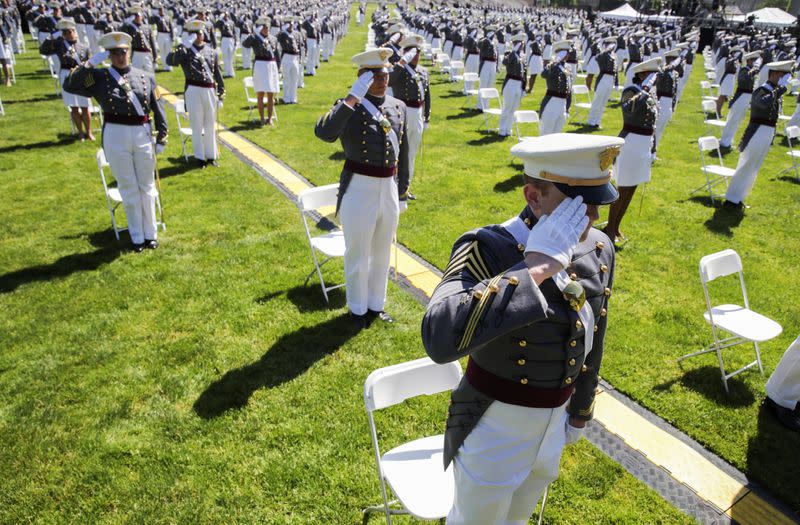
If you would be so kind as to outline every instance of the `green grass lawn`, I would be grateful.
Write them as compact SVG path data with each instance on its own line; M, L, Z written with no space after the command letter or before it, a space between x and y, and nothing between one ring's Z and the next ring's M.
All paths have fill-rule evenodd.
M664 418L767 487L793 507L800 510L800 487L796 475L800 436L785 431L761 410L764 384L786 348L800 331L796 304L784 295L800 287L795 256L798 246L797 211L800 200L800 186L791 175L777 175L791 163L782 136L776 138L747 203L752 207L740 222L712 207L707 196L689 194L703 182L696 139L707 134L700 109L700 80L704 79L702 57L698 54L687 88L665 133L641 208L639 191L622 226L631 240L619 255L603 376L620 390ZM464 110L464 99L458 86L433 73L433 117L424 141L424 161L418 160L418 172L412 188L419 198L402 218L398 237L406 246L443 269L453 242L462 232L484 224L501 222L522 209L520 166L508 153L516 139L502 139L482 132L483 117ZM246 105L241 80L247 73L239 70L237 79L228 79L228 98L220 120L253 141L270 150L316 184L337 182L342 160L338 144L331 145L313 138L313 124L336 99L345 95L356 75L349 56L364 49L367 28L358 28L341 44L333 61L322 68L316 77L307 77L297 106L277 106L280 118L278 128L253 128L246 118ZM743 260L751 306L781 323L785 330L778 339L761 345L765 375L751 371L730 380L731 395L724 394L715 357L707 355L677 364L677 358L709 344L712 334L702 318L705 305L697 268L701 256L727 248L737 249ZM735 279L712 284L712 293L723 302L741 302ZM616 135L622 126L621 111L614 101L605 112L603 133ZM731 371L753 360L753 349L742 346L725 352ZM539 78L533 94L523 99L522 109L538 109L546 84ZM159 73L159 81L174 90L182 91L181 75ZM795 107L794 97L784 96L784 113L791 114ZM735 167L738 149L724 158L727 166ZM570 123L564 131L584 131L577 123Z
M394 285L389 286L389 303L398 323L354 334L349 330L341 291L328 309L316 284L302 285L311 263L298 212L283 195L225 150L218 169L195 170L184 165L176 132L160 161L167 231L161 234L161 249L137 255L126 251L127 235L118 245L111 230L94 161L97 144L72 142L67 115L35 51L19 58L17 86L0 90L8 114L0 119L0 349L0 523L360 523L360 509L380 499L362 399L362 383L372 369L423 356L418 327L424 308ZM691 521L584 441L568 449L546 513L548 523L687 523ZM282 110L280 128L246 133L297 164L320 155L306 125L328 102ZM446 395L413 401L380 416L381 439L390 446L420 435L443 431ZM300 96L308 98L315 85L343 75L346 57L359 46L363 35L353 34ZM334 147L324 146L324 159L301 171L318 182L332 179ZM240 119L234 83L224 119L233 126ZM326 269L331 281L342 282L341 264ZM415 213L432 203L425 196Z

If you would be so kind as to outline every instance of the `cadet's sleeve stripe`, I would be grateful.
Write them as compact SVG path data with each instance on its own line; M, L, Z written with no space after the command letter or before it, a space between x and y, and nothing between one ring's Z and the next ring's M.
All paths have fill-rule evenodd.
M466 324L465 332L464 333L458 349L460 351L464 350L470 343L473 337L475 329L480 319L482 318L485 308L493 294L489 290L489 288L498 283L502 277L502 275L498 275L490 281L480 300L478 305L471 313Z
M478 246L476 242L475 250L474 251L476 263L481 269L485 279L489 279L492 275L489 271L483 259Z
M487 269L485 264L480 254L477 240L461 249L457 250L444 272L443 276L443 280L462 270L466 267L475 275L478 280L485 280L491 278L491 274Z

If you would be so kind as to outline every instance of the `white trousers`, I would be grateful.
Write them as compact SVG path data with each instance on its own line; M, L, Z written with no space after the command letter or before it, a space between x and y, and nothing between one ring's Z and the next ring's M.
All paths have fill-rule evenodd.
M494 401L465 440L454 459L455 494L453 506L447 518L447 525L522 525L527 524L544 489L558 477L559 462L566 440L566 404L553 409L523 407Z
M799 104L790 118L790 120L786 122L786 127L800 125L800 106Z
M442 50L444 54L445 54L452 58L451 54L453 50L453 42L450 40L445 40Z
M317 39L309 38L307 40L307 51L306 70L306 74L310 75L314 75L319 62L319 48Z
M499 134L503 136L511 135L513 133L512 128L514 124L514 113L520 108L523 93L522 82L514 79L509 79L503 89L503 108L500 119L499 128Z
M692 65L686 64L684 67L684 71L683 75L679 79L677 93L678 101L680 101L683 91L691 75Z
M600 126L607 103L613 91L614 81L612 75L603 75L603 78L596 84L595 94L587 119L587 124L595 126Z
M391 244L396 232L399 218L398 189L394 177L380 178L354 174L342 200L339 213L344 234L346 247L344 259L347 303L350 311L358 315L364 315L368 309L375 311L383 310L386 298L387 284L390 262Z
M157 237L155 202L157 191L154 178L155 160L150 129L149 125L132 126L110 123L105 123L102 139L104 151L113 175L118 184L118 188L123 201L130 236L133 243L140 244L146 239L155 241Z
M235 39L232 37L222 37L221 44L222 56L224 64L224 76L229 77L235 76L234 70L235 56Z
M162 63L162 70L167 71L171 71L173 68L166 63L166 59L167 55L171 52L173 43L171 33L159 32L157 35L157 43L159 51L160 58Z
M759 170L769 150L775 131L774 127L760 125L755 133L748 143L745 149L740 155L735 172L731 179L726 195L726 199L734 203L740 203L748 196L754 184Z
M151 73L154 73L153 57L151 52L147 52L133 51L131 63L133 67L139 68Z
M750 106L751 94L746 93L739 96L734 104L730 106L726 123L719 142L721 146L727 147L731 147L736 133L740 123L745 116Z
M479 73L479 69L480 61L479 55L475 54L470 54L466 59L464 63L464 72L475 73Z
M424 107L416 108L406 107L406 125L407 127L406 138L408 145L409 179L409 185L414 178L415 161L417 154L423 139L424 127Z
M766 392L770 399L771 399L779 405L790 410L794 410L800 400L800 337L798 337L789 347L782 357L775 370L770 377L766 385Z
M252 66L251 57L252 52L250 48L241 47L242 67L245 69L251 69Z
M200 160L212 160L218 158L218 154L215 130L217 103L216 95L213 89L189 85L185 93L185 103L192 131L193 156Z
M505 55L506 48L506 44L504 43L498 43L497 46L499 60L495 61L496 67L496 71L499 72L502 61L502 59Z
M94 31L93 26L86 24L77 24L76 27L79 39L82 43L88 47L90 45L89 38L89 33Z
M659 109L655 127L655 139L656 147L659 147L661 143L661 138L667 125L671 119L673 112L672 101L673 103L673 97L659 97Z
M283 99L285 103L292 103L297 102L297 92L300 72L299 57L296 55L283 54L281 61L281 68L283 72Z
M561 132L567 120L566 99L555 97L551 97L548 101L546 106L540 117L539 129L541 136L553 133L557 133Z
M451 61L454 60L461 61L463 58L463 52L464 50L462 46L454 46L453 49L452 54ZM466 63L465 66L466 68Z
M497 72L495 62L485 61L480 71L479 80L479 84L480 88L491 88L495 86ZM476 99L476 107L479 109L484 109L488 107L488 102L479 95Z
M322 58L324 61L328 61L330 56L333 54L333 36L330 32L326 34L323 34L322 41Z

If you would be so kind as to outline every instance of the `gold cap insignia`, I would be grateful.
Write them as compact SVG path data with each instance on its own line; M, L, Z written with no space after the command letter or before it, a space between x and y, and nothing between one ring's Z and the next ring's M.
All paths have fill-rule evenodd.
M114 35L114 37L113 38L116 43L120 43L119 42L121 39L121 35Z
M600 153L600 167L601 171L606 171L613 163L616 158L620 152L620 146L610 146Z

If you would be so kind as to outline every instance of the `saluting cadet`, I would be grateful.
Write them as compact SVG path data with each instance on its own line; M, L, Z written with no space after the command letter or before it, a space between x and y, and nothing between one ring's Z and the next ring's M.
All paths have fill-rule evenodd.
M587 125L598 128L602 125L602 118L608 101L614 89L618 84L618 73L617 60L614 53L617 42L617 37L608 37L602 40L603 50L596 55L593 59L596 64L598 72L594 85L595 92L591 107L587 117Z
M94 23L94 28L99 48L99 40L103 34L117 31L119 24L113 19L113 12L109 7L102 10L102 16Z
M33 24L38 31L38 40L40 44L45 40L50 37L57 31L56 26L62 16L60 3L56 1L52 1L47 4L52 9L51 13L46 13L43 5L42 4L41 14L34 19Z
M479 41L479 88L491 88L495 86L497 71L497 61L498 57L497 50L494 43L494 39L496 28L495 26L488 26L485 31L484 37ZM488 105L487 101L482 97L478 96L476 99L476 107L479 109L485 109Z
M572 99L572 81L566 63L571 46L570 40L557 41L553 46L555 58L543 68L542 76L547 83L547 90L540 106L540 122L539 127L540 135L561 132L565 124Z
M305 75L314 76L319 65L320 49L319 45L320 41L319 31L316 22L315 15L312 15L304 20L302 24L302 28L305 33L306 39L307 55Z
M254 31L252 20L248 15L243 15L238 17L237 22L239 33L240 42L243 43ZM241 51L242 65L243 69L252 69L252 64L251 49L247 48L242 45ZM267 32L269 35L269 24L267 24Z
M656 122L654 140L656 147L660 144L661 138L667 125L671 119L676 102L677 88L682 68L682 62L679 49L674 49L664 53L664 59L669 62L658 72L655 82L656 95L659 104L658 115Z
M530 93L533 89L538 74L540 74L543 70L543 52L540 39L531 32L528 32L528 43L529 47L528 56L528 72L530 76L527 83L527 93Z
M219 155L215 128L217 111L225 95L225 89L216 51L209 46L205 45L204 36L205 22L195 19L184 24L184 29L195 37L193 42L187 46L181 44L167 56L166 61L170 66L181 66L185 77L185 103L192 131L193 155L201 168L210 164L216 166Z
M402 101L406 107L406 138L408 153L408 180L409 188L413 180L415 169L415 160L423 139L423 135L429 124L431 111L431 99L429 87L429 77L427 69L419 65L420 51L424 43L424 38L419 35L405 35L400 43L403 53L401 60L396 63L390 75L389 84L394 97ZM412 201L416 198L409 189L407 199Z
M633 83L633 73L631 69L643 61L642 53L643 51L639 41L645 34L643 31L639 31L632 34L629 38L627 50L628 62L626 70L626 87Z
M736 90L732 98L729 103L729 110L725 126L720 139L720 147L728 150L732 147L732 143L740 123L746 114L749 108L756 78L758 74L758 68L754 66L756 59L760 57L761 51L753 51L744 55L742 59L744 63L737 73L737 81ZM787 126L792 125L790 120Z
M464 72L474 73L479 74L480 58L480 50L478 44L477 35L478 31L477 27L470 26L466 37L463 42L463 47L465 55L464 64Z
M519 33L511 37L511 48L504 58L503 62L506 68L506 74L503 82L502 93L504 102L499 125L499 135L503 137L512 135L512 127L514 123L514 113L519 107L525 92L526 76L525 68L520 53L525 37L524 33Z
M281 49L281 69L283 73L283 102L286 104L297 104L297 92L300 80L301 72L299 59L300 53L299 46L294 34L293 29L294 17L289 16L285 18L280 32L277 37L277 41Z
M131 43L131 36L122 32L111 32L100 38L98 44L106 50L92 56L87 62L71 71L64 84L66 90L87 97L95 97L104 114L104 125L102 138L104 152L116 180L122 198L134 252L158 248L155 202L158 193L154 179L155 156L162 151L166 143L167 127L164 111L158 102L158 90L153 74L129 65L128 51ZM154 144L150 118L151 110L155 120L156 139ZM111 67L100 69L95 68L110 57Z
M524 161L524 210L507 221L464 233L454 244L448 266L429 303L422 324L422 340L428 354L435 362L446 363L468 356L467 372L451 395L444 439L444 468L452 462L455 481L454 502L447 519L448 525L527 524L544 488L557 478L563 447L580 439L593 415L594 399L603 355L608 305L614 273L614 250L609 238L591 226L599 218L599 207L613 201L617 196L608 172L623 140L617 137L568 134L553 134L516 144L510 152Z
M341 175L337 211L341 219L346 247L344 258L347 304L354 324L359 328L366 327L374 318L391 323L393 319L384 309L390 260L390 247L396 232L400 212L406 208L406 194L408 187L408 146L406 136L405 106L401 101L385 94L388 83L391 49L379 48L355 55L352 60L358 67L358 77L347 97L336 102L332 109L316 123L315 135L326 142L341 141L346 159Z
M227 12L223 11L220 17L213 26L220 31L221 37L221 48L224 67L224 77L231 78L235 76L234 69L234 54L236 45L235 40L235 25L233 21L229 16Z
M750 119L739 146L740 154L735 172L730 181L723 206L742 212L745 206L743 201L747 198L754 184L759 170L768 152L775 134L775 128L778 118L782 111L782 96L786 91L794 63L793 59L765 64L768 71L767 81L753 92L751 100Z
M735 80L736 80L742 54L741 48L737 47L733 47L729 49L729 53L725 60L723 72L719 85L719 95L716 101L717 114L722 116L722 109L724 105L733 94L734 90Z
M121 26L120 30L129 34L132 38L132 55L131 62L134 67L153 73L155 71L154 67L157 60L157 45L150 26L144 23L142 13L144 8L139 5L133 5L128 10L128 15L134 17L129 22L125 23Z
M252 50L255 56L253 66L253 86L256 93L261 125L267 124L274 125L273 119L274 115L274 97L279 89L279 85L277 61L277 39L269 34L270 18L262 17L256 21L256 29L254 33L246 37L242 43L243 49ZM264 119L264 96L266 92L267 99L268 118Z
M85 62L89 57L88 47L79 42L75 23L72 19L64 18L57 23L56 29L61 31L61 36L54 38L49 38L40 45L39 51L41 55L50 56L55 56L59 65L59 82L62 86L70 71L81 63ZM74 94L62 88L62 99L65 105L70 108L72 120L81 141L85 139L95 140L91 128L91 115L89 111L90 101L87 97Z
M326 16L322 21L320 30L322 35L322 51L321 58L323 62L328 62L334 51L334 43L332 22L329 16Z
M616 244L626 239L620 230L621 222L639 184L649 183L654 150L656 146L654 142L654 129L658 114L658 106L654 85L662 59L658 57L638 64L629 70L632 75L632 83L623 90L621 97L621 106L623 117L623 128L619 135L625 142L616 161L613 173L616 179L619 198L610 206L608 222L604 231Z
M172 68L166 62L166 57L172 49L173 39L173 29L172 20L167 16L163 6L159 6L157 14L151 17L150 23L156 26L157 37L156 38L158 49L158 54L162 63L162 69L165 71L171 71Z

